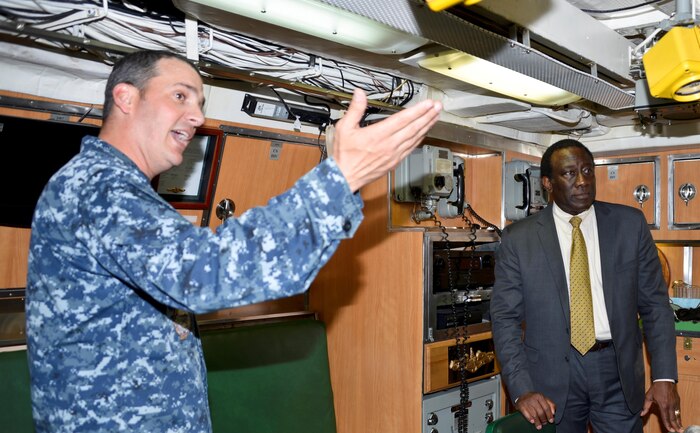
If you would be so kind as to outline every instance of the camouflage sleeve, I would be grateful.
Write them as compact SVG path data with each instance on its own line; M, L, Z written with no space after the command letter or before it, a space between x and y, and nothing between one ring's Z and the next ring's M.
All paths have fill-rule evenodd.
M239 218L230 217L213 233L209 228L195 227L156 195L150 198L147 191L137 190L128 184L105 183L80 203L89 217L82 236L88 242L97 242L93 252L124 281L145 291L156 300L166 305L195 313L200 313L295 295L307 289L321 268L331 257L341 240L352 236L362 220L362 200L351 192L344 177L333 160L328 159L306 174L288 191L270 200L266 206L250 209Z

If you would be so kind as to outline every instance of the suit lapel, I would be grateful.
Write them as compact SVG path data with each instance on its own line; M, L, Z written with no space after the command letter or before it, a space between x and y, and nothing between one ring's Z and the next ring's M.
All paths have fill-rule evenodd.
M613 288L611 281L614 281L614 263L613 254L617 237L616 231L612 222L611 209L603 203L595 201L594 205L596 216L598 235L599 251L601 266L601 275L606 308L611 324L614 316L610 314L613 310L613 301L614 297L612 292Z
M568 286L558 238L553 216L552 206L549 206L538 213L540 217L538 220L538 236L541 244L542 250L546 252L545 257L553 280L554 280L561 307L568 322L570 316L569 307L569 303Z

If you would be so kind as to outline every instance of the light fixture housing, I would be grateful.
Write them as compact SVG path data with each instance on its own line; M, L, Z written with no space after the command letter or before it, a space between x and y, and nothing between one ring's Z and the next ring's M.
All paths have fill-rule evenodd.
M417 60L417 64L421 67L474 85L491 91L534 104L548 106L564 105L581 99L579 96L544 82L469 54L455 50L445 50L426 54Z
M426 0L427 4L431 10L436 12L444 10L461 3L466 6L472 5L477 3L482 0Z
M655 98L662 98L673 99L680 102L688 102L700 100L700 29L696 26L691 27L674 27L643 55L642 59L650 93Z
M386 25L335 7L312 0L191 0L192 3L196 3L268 23L377 54L404 54L427 43L426 39L403 32Z

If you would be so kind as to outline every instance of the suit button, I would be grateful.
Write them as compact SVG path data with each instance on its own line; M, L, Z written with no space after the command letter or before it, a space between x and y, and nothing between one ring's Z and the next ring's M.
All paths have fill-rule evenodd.
M569 362L569 357L567 356L565 356L565 362L569 363L567 362Z

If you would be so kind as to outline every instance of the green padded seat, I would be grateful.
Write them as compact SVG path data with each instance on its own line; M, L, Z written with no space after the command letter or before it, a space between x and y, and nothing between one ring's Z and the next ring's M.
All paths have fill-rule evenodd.
M485 433L555 433L556 429L554 424L544 424L541 430L537 430L535 426L525 419L520 412L513 412L488 424Z
M31 407L30 390L30 383L26 348L21 350L0 352L0 374L2 386L0 393L0 431L16 433L34 433Z
M282 322L261 324L218 330L202 331L201 336L208 373L209 399L214 433L234 432L239 433L336 433L336 427L328 359L325 327L322 322L311 319L299 319Z
M323 323L315 320L299 319L289 321L202 332L202 341L208 373L210 407L214 433L234 432L239 433L309 433L336 433L335 417L329 371L325 327ZM0 367L3 389L0 393L0 430L15 433L33 433L27 351L23 350L0 352Z

